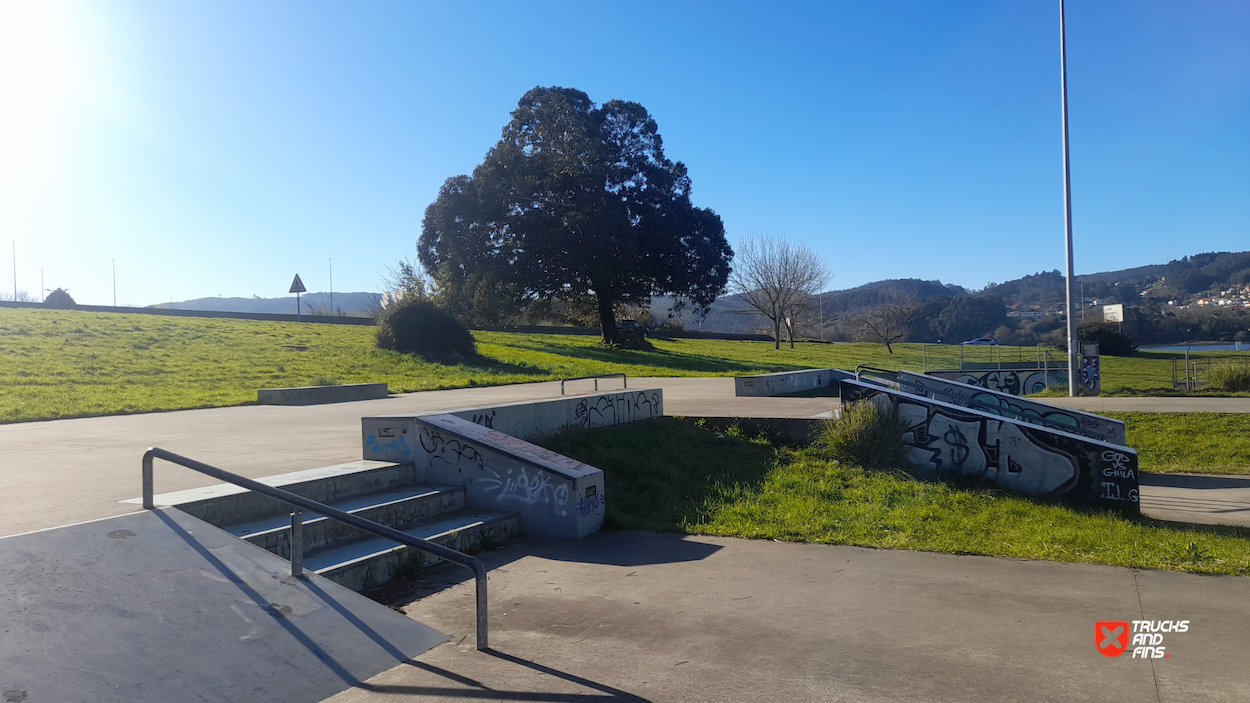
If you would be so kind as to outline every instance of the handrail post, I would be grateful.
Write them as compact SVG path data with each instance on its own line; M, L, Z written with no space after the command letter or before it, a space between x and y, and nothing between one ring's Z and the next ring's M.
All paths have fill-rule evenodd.
M489 649L488 606L487 573L483 564L479 561L475 561L473 567L476 583L476 648L480 651L485 651Z
M149 447L149 451L144 454L142 462L142 475L143 509L154 509L154 467L153 469L154 458Z
M304 546L302 510L297 508L290 514L290 555L291 575L297 578L302 577L303 573L302 559Z

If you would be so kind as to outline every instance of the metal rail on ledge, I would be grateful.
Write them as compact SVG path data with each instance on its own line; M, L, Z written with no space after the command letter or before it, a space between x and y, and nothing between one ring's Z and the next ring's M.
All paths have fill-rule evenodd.
M143 507L154 510L154 459L159 458L271 497L297 507L292 514L291 569L293 576L302 577L302 509L344 522L360 529L395 541L472 570L476 580L476 642L478 650L488 650L487 573L481 561L476 558L438 544L412 536L385 525L340 510L285 490L268 485L156 447L151 447L144 453L142 461Z
M899 372L862 365L856 368L855 373L857 381L861 381L866 376L886 381L897 385L899 382Z
M594 390L598 392L598 378L604 378L621 377L623 383L623 387L627 389L627 379L625 373L611 373L609 374L602 374L571 378L561 380L561 395L565 395L565 383L569 381L573 381L591 379L595 379Z

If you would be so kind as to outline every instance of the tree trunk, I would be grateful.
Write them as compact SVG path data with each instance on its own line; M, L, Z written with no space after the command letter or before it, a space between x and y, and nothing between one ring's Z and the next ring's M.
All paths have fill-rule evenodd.
M891 354L893 353L890 341L887 340L885 343L886 344L888 353Z
M779 318L774 320L774 333L775 349L779 351L780 347L781 323Z
M614 318L613 309L613 300L605 294L597 294L598 310L602 341L606 344L619 344L622 340Z

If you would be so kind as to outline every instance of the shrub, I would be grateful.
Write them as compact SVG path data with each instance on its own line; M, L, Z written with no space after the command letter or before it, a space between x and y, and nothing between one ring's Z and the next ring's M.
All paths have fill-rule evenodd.
M899 420L897 409L883 410L871 401L865 400L843 405L839 416L829 421L818 439L833 455L839 462L875 469L903 469L903 436L906 428Z
M475 341L468 329L449 313L430 302L413 298L406 298L386 307L378 318L377 345L381 348L406 353L415 353L431 359L446 362L459 361L476 355Z
M1078 339L1084 342L1095 342L1099 344L1099 353L1103 356L1133 356L1137 351L1137 342L1131 337L1120 332L1114 323L1086 323L1079 325L1077 332Z
M1208 386L1227 392L1245 392L1250 391L1250 364L1233 362L1222 362L1211 366L1207 374L1206 382Z

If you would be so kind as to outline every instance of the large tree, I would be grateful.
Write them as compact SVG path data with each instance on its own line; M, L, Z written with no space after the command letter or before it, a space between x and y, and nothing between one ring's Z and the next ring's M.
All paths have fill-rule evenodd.
M440 287L455 288L492 280L499 291L518 298L594 297L605 342L620 342L613 310L626 303L645 305L653 295L673 295L702 314L725 289L733 253L725 239L722 221L712 210L694 207L690 198L691 183L684 164L666 159L656 122L640 104L614 100L597 107L585 93L574 89L538 87L523 95L501 137L472 175L451 177L427 210L418 247L419 258Z

